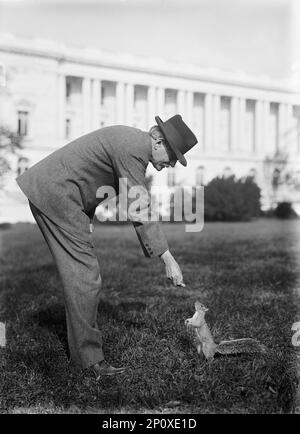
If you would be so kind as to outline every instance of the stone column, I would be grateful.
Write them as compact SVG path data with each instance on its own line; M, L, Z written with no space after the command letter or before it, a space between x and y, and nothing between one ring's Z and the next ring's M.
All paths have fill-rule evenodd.
M283 109L284 117L284 121L282 133L282 143L283 149L285 149L288 153L289 151L289 138L292 125L292 105L285 103Z
M133 122L133 116L134 96L134 85L130 83L127 83L125 89L125 121L126 125L131 126L132 126Z
M57 104L58 102L57 115L58 137L60 146L65 140L65 134L66 112L65 114L66 108L66 78L64 74L59 73L57 77Z
M218 95L213 95L212 98L212 109L213 117L212 124L213 122L212 142L212 148L216 150L218 149L219 145L220 124L220 96Z
M165 121L164 117L165 109L164 111L165 105L165 89L163 88L157 88L157 96L156 94L157 102L157 115L164 121Z
M212 94L205 94L204 105L204 144L203 148L207 151L211 151L212 147L213 122L212 119L213 119Z
M148 105L148 129L157 123L155 121L156 111L156 106L155 101L156 103L155 94L155 87L153 86L149 86L148 89L147 99Z
M244 151L245 149L245 130L244 132L245 124L245 120L246 104L246 100L243 98L238 98L238 114L239 122L238 120L239 126L238 140L239 142L239 149Z
M116 120L118 124L122 125L126 123L125 114L125 83L121 82L117 82L116 87Z
M284 139L284 144L288 153L291 155L295 155L297 152L297 143L295 143L295 139L296 135L293 126L294 128L293 121L293 106L290 104L286 104L286 129Z
M101 84L100 80L94 79L92 82L92 125L93 129L97 129L100 128L101 107Z
M83 105L82 103L83 111L83 126L82 130L83 134L88 133L91 129L92 118L91 113L91 79L85 76L82 80L82 97Z

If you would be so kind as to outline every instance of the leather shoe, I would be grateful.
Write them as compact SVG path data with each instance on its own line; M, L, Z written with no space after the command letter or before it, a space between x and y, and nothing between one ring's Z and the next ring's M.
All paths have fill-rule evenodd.
M97 381L103 376L112 376L114 375L123 373L126 369L124 367L118 368L116 368L112 366L105 360L102 361L95 364L91 367L93 371L96 376L96 381Z

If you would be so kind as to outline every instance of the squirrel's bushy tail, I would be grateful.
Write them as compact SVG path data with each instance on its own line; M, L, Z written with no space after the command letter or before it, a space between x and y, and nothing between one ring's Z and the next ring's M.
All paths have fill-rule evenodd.
M216 348L216 353L224 355L229 354L243 354L241 353L250 354L254 353L267 354L267 348L257 340L250 338L241 338L243 339L238 339L225 341L221 341Z

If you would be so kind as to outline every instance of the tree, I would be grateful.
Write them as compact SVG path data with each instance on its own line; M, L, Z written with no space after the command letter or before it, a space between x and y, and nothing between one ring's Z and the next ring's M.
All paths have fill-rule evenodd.
M23 137L7 128L1 126L0 129L0 188L2 188L4 184L4 180L6 175L12 170L11 165L10 159L11 155L16 154L18 150L22 149L22 141Z

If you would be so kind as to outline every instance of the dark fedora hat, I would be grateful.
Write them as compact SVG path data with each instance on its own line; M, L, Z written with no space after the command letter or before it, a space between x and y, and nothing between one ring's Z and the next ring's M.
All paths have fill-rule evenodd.
M184 154L197 144L198 141L195 135L185 123L180 115L176 114L163 123L159 116L155 116L155 119L165 138L174 153L181 164L185 166L188 164L184 156Z

